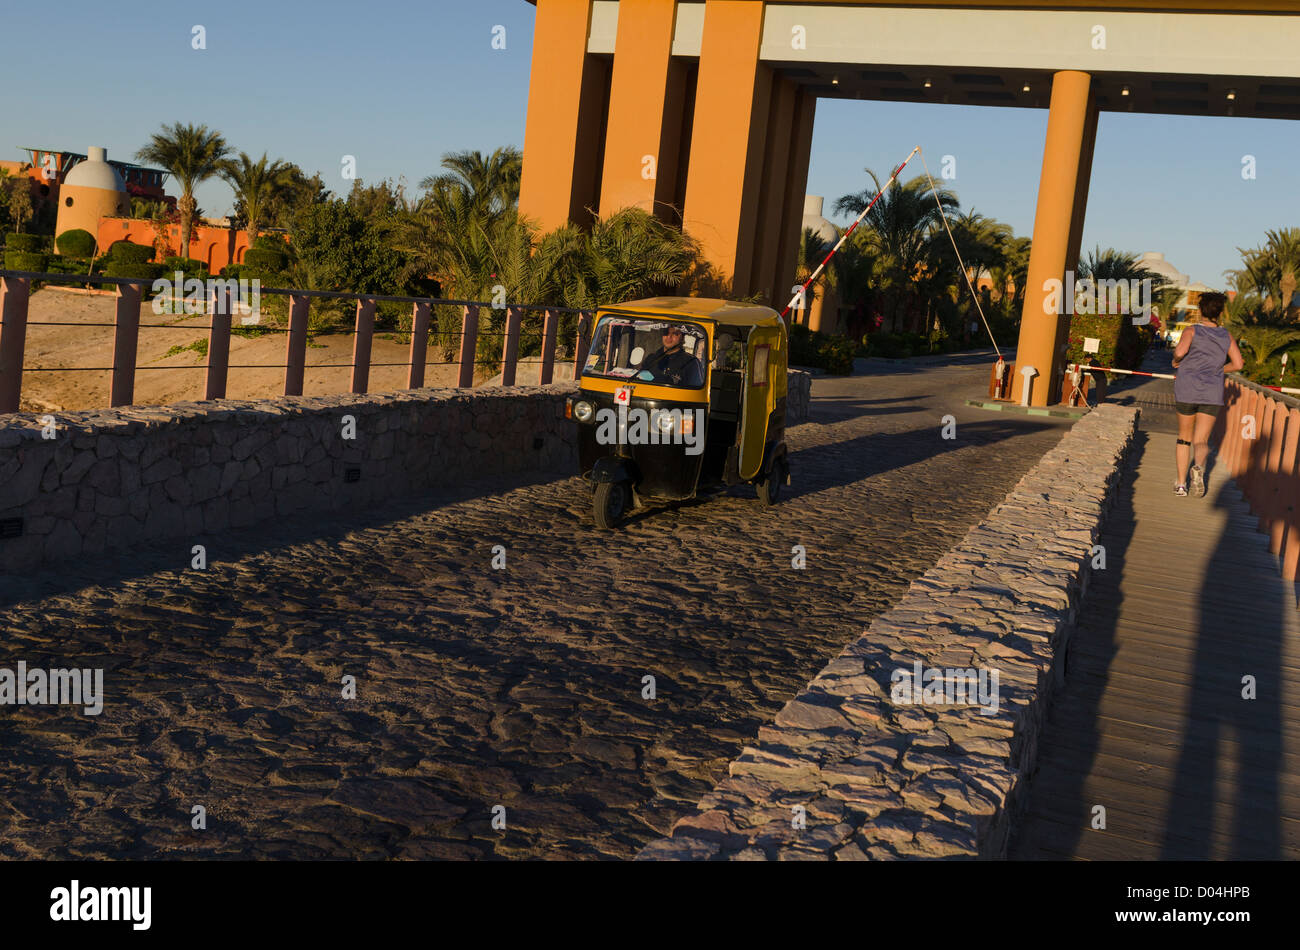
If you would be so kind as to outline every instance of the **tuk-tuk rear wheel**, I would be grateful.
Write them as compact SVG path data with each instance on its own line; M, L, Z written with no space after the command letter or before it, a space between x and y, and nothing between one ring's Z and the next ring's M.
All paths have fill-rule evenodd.
M617 527L627 509L628 489L624 483L604 482L596 485L593 496L593 511L596 524L603 529L612 529Z
M764 506L770 507L777 503L787 474L787 463L783 456L774 460L766 478L757 487L757 494Z

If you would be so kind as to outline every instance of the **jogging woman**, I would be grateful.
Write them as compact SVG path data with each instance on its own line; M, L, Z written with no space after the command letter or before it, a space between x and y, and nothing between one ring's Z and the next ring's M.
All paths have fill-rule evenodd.
M1176 445L1177 480L1174 489L1175 494L1185 497L1188 493L1187 477L1192 454L1196 457L1190 469L1192 494L1203 497L1206 493L1205 474L1209 437L1224 401L1225 373L1243 369L1244 362L1236 342L1228 331L1219 325L1227 298L1221 293L1202 293L1199 299L1200 321L1183 329L1174 354L1173 365L1177 372L1174 389L1179 426L1179 435Z

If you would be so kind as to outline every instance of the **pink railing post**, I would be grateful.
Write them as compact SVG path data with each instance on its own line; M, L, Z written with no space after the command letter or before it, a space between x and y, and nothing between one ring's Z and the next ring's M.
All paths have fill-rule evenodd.
M1295 490L1296 480L1300 475L1296 470L1297 452L1300 447L1300 410L1291 407L1286 414L1285 437L1274 478L1273 519L1269 528L1270 540L1270 551L1275 554L1281 553L1284 539L1289 527L1295 523Z
M592 314L584 311L579 314L576 330L574 365L574 380L580 379L590 343L590 337Z
M478 305L469 305L464 307L459 359L459 372L458 387L470 389L473 385L473 380L476 361L476 352L478 332Z
M544 314L544 325L539 385L550 385L553 380L554 363L556 346L558 314L553 310L547 309Z
M128 406L133 403L138 344L142 285L128 284L119 284L117 288L113 365L110 398L110 407Z
M310 298L304 295L295 294L290 296L289 331L287 335L286 352L286 368L284 390L285 396L299 396L303 395L305 376L305 355L309 323Z
M430 321L431 307L430 302L420 301L413 304L412 323L412 333L410 343L410 368L408 378L408 388L415 389L424 387L428 344L428 333Z
M1270 435L1267 447L1267 454L1262 460L1258 491L1259 497L1259 519L1257 525L1258 531L1271 534L1272 523L1278 516L1278 475L1284 443L1286 437L1287 409L1280 401L1270 400L1273 407Z
M370 298L362 298L357 303L351 390L355 394L365 394L368 390L368 385L376 304L375 300Z
M511 306L507 308L502 356L502 378L501 385L507 387L515 385L517 365L518 347L521 318L520 308Z
M0 279L0 413L19 412L30 290L30 279L6 277Z
M232 313L230 288L226 287L216 288L210 300L211 327L210 331L205 389L205 400L226 398L228 376Z
M1258 516L1262 514L1262 487L1265 481L1264 473L1271 440L1274 415L1278 404L1267 396L1262 396L1257 419L1257 438L1252 445L1249 466L1244 475L1244 484L1239 481L1239 486L1247 498L1251 512Z

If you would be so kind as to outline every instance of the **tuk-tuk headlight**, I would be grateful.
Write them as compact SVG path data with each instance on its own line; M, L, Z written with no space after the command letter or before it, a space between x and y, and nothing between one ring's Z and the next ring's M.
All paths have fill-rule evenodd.
M674 428L675 421L671 413L667 412L663 412L659 416L657 424L659 429L662 433L671 433Z
M594 408L591 403L584 401L579 401L573 404L573 415L576 420L583 423L588 422L594 417Z

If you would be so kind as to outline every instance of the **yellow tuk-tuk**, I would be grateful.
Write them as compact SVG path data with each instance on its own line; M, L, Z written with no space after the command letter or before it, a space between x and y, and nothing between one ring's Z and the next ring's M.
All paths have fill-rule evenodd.
M577 395L567 399L566 415L577 423L581 473L592 485L594 518L601 528L615 528L629 509L643 507L646 502L693 499L702 488L752 483L764 505L775 505L782 485L790 482L784 437L787 387L788 333L782 318L769 307L709 298L658 297L599 308Z

